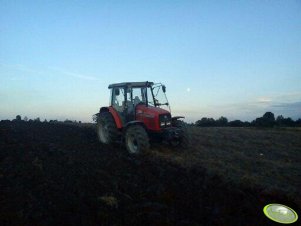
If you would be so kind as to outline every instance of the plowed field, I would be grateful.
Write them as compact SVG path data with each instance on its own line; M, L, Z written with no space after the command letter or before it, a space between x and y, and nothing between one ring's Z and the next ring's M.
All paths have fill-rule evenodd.
M269 203L282 203L294 208L300 214L301 168L301 130L275 130L277 129L262 130L246 128L190 128L192 144L188 150L173 149L163 144L153 144L150 151L140 156L130 156L122 144L108 146L98 143L93 126L85 126L30 122L4 122L0 123L0 225L190 225L278 225L269 220L263 215L262 208Z

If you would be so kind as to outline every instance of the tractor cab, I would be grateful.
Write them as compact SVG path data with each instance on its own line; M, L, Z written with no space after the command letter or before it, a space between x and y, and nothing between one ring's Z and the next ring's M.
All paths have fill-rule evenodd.
M123 125L135 120L141 121L147 124L149 129L154 130L159 129L159 125L156 127L155 123L149 123L149 118L156 118L156 113L157 115L161 114L168 115L170 119L170 109L169 104L167 98L165 94L166 88L162 83L155 84L152 82L134 82L130 83L120 83L108 85L111 90L111 96L110 105L117 113L121 119Z

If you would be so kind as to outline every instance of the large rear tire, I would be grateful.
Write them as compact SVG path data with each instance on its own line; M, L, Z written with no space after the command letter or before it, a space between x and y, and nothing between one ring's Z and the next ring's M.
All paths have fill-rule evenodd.
M104 144L111 144L116 141L116 140L118 136L118 132L115 121L114 120L110 112L101 112L98 117L97 120L97 133L99 141Z
M125 139L126 148L130 154L140 154L144 152L149 149L149 138L147 133L145 129L140 125L132 125L126 130Z

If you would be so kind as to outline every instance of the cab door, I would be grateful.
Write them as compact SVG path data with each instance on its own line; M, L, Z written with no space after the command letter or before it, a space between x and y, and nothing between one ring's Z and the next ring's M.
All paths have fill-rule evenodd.
M126 93L124 88L122 87L114 87L112 91L112 98L111 105L116 111L121 119L123 126L126 122L126 100L125 102L126 97Z

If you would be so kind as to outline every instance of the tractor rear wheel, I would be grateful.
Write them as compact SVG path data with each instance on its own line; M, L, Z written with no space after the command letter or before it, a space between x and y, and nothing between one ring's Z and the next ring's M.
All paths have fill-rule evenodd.
M176 127L182 130L182 138L181 136L180 140L172 141L170 143L172 146L184 148L184 149L189 148L190 144L190 138L189 133L187 127L183 121L179 120L176 120L172 122L172 126Z
M99 141L104 144L110 144L117 140L118 135L118 131L114 120L110 112L100 112L97 121L97 132Z
M139 154L149 149L149 138L147 133L145 129L140 125L132 125L126 130L125 139L126 148L130 154Z

